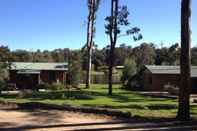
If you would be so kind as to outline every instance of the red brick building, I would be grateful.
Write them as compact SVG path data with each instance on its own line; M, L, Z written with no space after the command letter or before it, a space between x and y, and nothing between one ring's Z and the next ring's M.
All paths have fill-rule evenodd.
M180 67L178 66L160 66L150 65L146 65L143 74L142 78L143 82L143 85L145 89L153 91L161 91L163 90L165 85L168 84L179 87L180 79ZM197 66L192 66L191 69L191 86L194 91L197 89Z
M11 64L11 68L9 71L9 83L16 86L17 88L26 89L31 89L35 88L38 84L45 83L51 84L54 83L60 83L65 84L66 78L66 73L68 69L67 67L67 63L40 63L34 62L36 63L24 62L14 62L12 63Z

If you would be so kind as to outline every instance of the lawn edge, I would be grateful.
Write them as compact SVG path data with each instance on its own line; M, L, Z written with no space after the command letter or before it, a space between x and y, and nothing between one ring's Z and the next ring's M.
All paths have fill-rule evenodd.
M107 108L93 107L75 106L67 104L65 105L60 105L50 104L39 102L28 102L22 103L12 102L4 101L0 100L0 105L13 109L30 110L40 109L55 110L61 110L77 112L86 113L90 113L104 115L115 117L127 118L131 118L132 116L130 112L126 112L118 110Z

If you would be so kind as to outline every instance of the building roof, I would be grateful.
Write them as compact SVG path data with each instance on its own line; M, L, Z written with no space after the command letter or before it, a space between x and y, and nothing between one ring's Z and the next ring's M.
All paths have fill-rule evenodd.
M32 70L36 71L45 70L50 70L63 71L67 71L68 69L68 64L66 63L56 63L40 62L12 62L11 65L11 70L27 70L34 71Z
M18 69L17 74L40 74L40 71L34 70L19 70Z
M144 66L152 73L155 74L180 74L180 66L163 66L149 65ZM192 66L191 69L191 77L197 77L197 66Z

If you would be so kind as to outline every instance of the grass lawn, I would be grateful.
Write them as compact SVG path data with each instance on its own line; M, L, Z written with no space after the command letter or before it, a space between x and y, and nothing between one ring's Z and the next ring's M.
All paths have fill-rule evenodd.
M60 105L67 104L78 106L100 107L111 108L127 112L131 112L132 115L143 117L154 118L169 118L174 117L176 116L177 108L177 100L175 99L163 98L154 98L146 96L138 95L137 92L129 91L124 90L120 88L120 85L114 85L113 88L113 95L108 97L107 92L107 85L92 85L90 89L83 89L80 91L69 91L43 92L38 92L31 94L6 95L1 95L0 98L1 101L7 101L20 103L33 102L40 102ZM197 105L192 104L191 107L192 116L197 118Z

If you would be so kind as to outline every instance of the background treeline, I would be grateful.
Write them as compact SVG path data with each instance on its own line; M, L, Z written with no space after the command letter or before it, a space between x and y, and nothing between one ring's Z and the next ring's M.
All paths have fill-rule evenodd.
M115 64L116 66L120 65L124 65L125 60L128 58L133 59L136 63L137 67L141 67L140 66L145 64L149 65L153 64L158 65L179 65L180 49L178 43L173 44L169 47L158 47L154 45L156 44L150 43L142 43L142 44L133 48L130 46L125 45L127 44L122 44L118 47L116 47L115 52ZM77 50L70 50L66 48L64 49L56 49L51 51L45 50L43 51L39 50L35 51L21 50L16 50L12 51L6 46L0 46L0 61L3 62L9 61L18 62L69 62L76 61L81 67L83 71L87 66L86 60L87 58L85 51ZM109 57L109 46L104 47L103 49L99 49L95 45L93 52L92 62L93 66L93 70L99 70L100 67L106 66L108 65ZM191 54L192 58L192 65L197 65L197 47L193 47L192 50Z
M115 63L114 61L115 66L122 66L122 68L114 69L113 74L114 83L117 83L121 81L124 83L128 81L128 78L132 78L133 75L144 65L153 65L151 64L160 65L179 65L180 49L178 43L173 44L169 47L162 47L162 43L159 47L152 43L143 43L138 46L132 48L131 46L127 46L127 44L122 44L118 47L115 48ZM56 49L51 51L45 50L43 51L39 50L35 51L21 50L16 50L12 51L6 46L0 46L0 61L3 62L69 62L68 80L67 82L71 84L85 83L85 77L85 71L87 67L87 55L86 50L70 50L66 48L64 49ZM92 62L93 66L92 70L92 83L107 83L108 70L109 54L109 46L107 46L102 49L98 49L95 44L93 51ZM192 65L197 65L197 47L193 47L191 51L192 59ZM7 77L2 69L4 67L0 67L0 82ZM124 66L124 70L123 68L123 64Z

